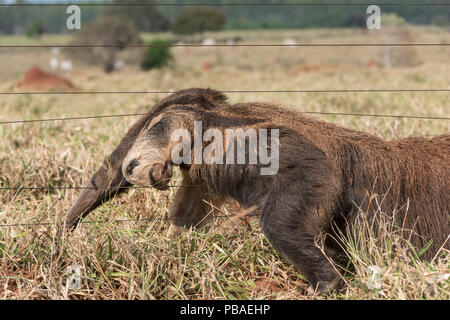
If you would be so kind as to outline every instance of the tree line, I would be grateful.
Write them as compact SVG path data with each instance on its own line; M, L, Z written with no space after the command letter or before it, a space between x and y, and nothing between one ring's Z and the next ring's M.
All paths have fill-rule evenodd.
M180 6L128 6L112 7L102 6L90 7L82 6L82 24L95 20L104 15L117 15L134 24L141 31L149 32L172 31L181 34L187 34L209 30L232 29L267 29L288 28L343 27L364 26L366 15L364 5L350 6L290 6L283 5L249 6L225 6L236 1L228 0L211 0L207 2L219 5L210 7L201 6L195 7L182 5L195 2L190 0L171 0ZM49 33L59 33L68 32L66 25L66 7L52 6L28 7L0 7L0 33L7 34L19 34L26 33L28 29ZM450 6L420 5L393 5L391 6L381 6L383 13L395 13L411 24L428 24L449 25ZM273 4L280 4L310 2L305 0L258 0L258 3ZM133 0L110 0L105 2L109 2L124 4L137 2ZM372 4L370 0L350 0L345 3L363 3ZM408 0L408 3L424 3L424 0ZM16 4L25 4L27 0L16 0ZM0 0L0 3L6 3L6 0ZM427 1L431 4L438 1Z

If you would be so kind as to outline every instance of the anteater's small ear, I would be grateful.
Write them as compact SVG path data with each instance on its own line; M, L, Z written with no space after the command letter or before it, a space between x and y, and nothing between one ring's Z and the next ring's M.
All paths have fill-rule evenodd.
M162 100L157 106L155 112L157 112L171 105L196 105L201 108L208 109L208 110L212 109L216 106L227 102L227 98L222 92L215 90L207 88L189 88L191 89L182 90L170 95Z
M220 104L221 103L225 103L228 99L226 95L219 91L208 88L206 89L202 89L194 88L192 89L187 89L190 90L200 90L199 93L200 94L202 95L208 100L212 103L216 103Z

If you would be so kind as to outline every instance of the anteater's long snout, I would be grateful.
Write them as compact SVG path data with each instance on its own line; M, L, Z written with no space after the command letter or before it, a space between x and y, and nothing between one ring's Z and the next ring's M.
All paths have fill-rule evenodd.
M89 213L102 204L108 201L117 195L128 190L132 183L127 181L122 173L122 169L123 161L134 142L138 134L148 119L148 117L143 117L130 129L119 145L112 154L106 157L103 163L91 178L80 194L75 202L65 216L65 225L67 229L73 229L83 217L87 216Z
M102 204L119 194L127 190L132 185L122 177L121 182L115 183L112 180L110 184L99 186L94 186L90 181L85 187L75 202L67 213L64 221L66 229L72 229L76 227L80 220L82 218L86 216L92 211Z
M68 229L72 229L76 227L81 218L86 216L90 212L100 205L103 201L105 194L104 190L96 189L90 181L85 187L75 202L67 213L65 219L65 227Z
M81 218L83 218L96 208L117 195L127 190L131 185L123 176L121 170L121 162L117 160L117 163L111 164L108 159L91 178L84 188L75 202L65 216L65 225L66 229L72 229L76 227Z

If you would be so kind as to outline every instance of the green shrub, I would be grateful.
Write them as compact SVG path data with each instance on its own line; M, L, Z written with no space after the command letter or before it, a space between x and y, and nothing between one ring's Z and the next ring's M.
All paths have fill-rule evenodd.
M407 24L406 19L401 16L400 16L395 13L384 13L383 15L382 13L381 19L382 25L387 26L402 26Z
M33 38L37 38L41 36L44 32L44 27L41 21L34 21L28 25L25 32L26 36Z
M171 52L171 48L172 47L168 46L171 42L167 40L163 39L155 39L148 44L152 45L156 45L148 48L141 64L141 68L144 70L147 70L155 68L160 68L167 65L174 59Z

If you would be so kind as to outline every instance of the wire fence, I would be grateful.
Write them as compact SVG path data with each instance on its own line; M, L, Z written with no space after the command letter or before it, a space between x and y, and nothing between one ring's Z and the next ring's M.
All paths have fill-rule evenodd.
M180 218L174 217L155 217L151 218L129 219L102 220L83 220L78 222L78 224L93 224L114 223L136 222L162 220L165 221L172 221ZM4 224L0 224L0 228L5 227L23 227L44 226L50 226L63 225L63 223L53 222L34 222L36 223L30 222L32 223L18 223ZM229 215L225 215L214 215L213 218L236 218L236 216L231 214ZM238 218L255 217L260 216L260 213L250 213ZM205 216L193 216L192 218L205 218Z
M82 190L86 189L91 190L108 190L113 189L117 192L118 189L144 189L155 188L152 186L133 186L108 188L92 187L68 186L50 186L46 187L42 186L35 186L33 187L0 187L0 190L9 190L13 191L28 190ZM154 217L152 218L126 219L104 220L81 220L77 223L80 224L114 223L135 222L160 220L167 221L171 221L180 218L174 217ZM32 222L28 223L20 223L0 224L0 228L7 227L22 227L45 226L52 226L63 225L63 222ZM213 218L237 218L242 219L248 217L260 216L259 212L254 213L253 209L251 212L241 216L236 216L231 214L227 215L226 214L212 215ZM204 186L199 184L193 185L186 184L184 185L168 185L167 188L186 187L193 187ZM189 218L195 218L204 219L206 216L193 216ZM53 207L61 198L60 198L51 206Z
M411 46L420 47L448 47L450 44L446 43L313 43L315 44L307 43L285 44L255 44L245 43L223 44L188 44L171 43L169 44L100 44L96 45L80 44L72 44L68 45L62 44L28 45L0 45L0 48L52 48L56 47L61 48L139 48L162 47L220 47L413 47Z
M409 88L401 89L389 89L381 88L379 89L302 89L304 90L296 89L272 90L220 90L220 92L229 94L246 93L361 93L384 92L388 93L405 92L450 92L450 89L443 88L437 89L407 89ZM172 94L178 91L160 90L140 90L138 91L47 91L22 91L0 92L0 95L69 95L108 94Z
M0 187L0 190L86 190L99 190L122 189L138 189L155 188L152 186L135 186L113 187L104 187L106 188L98 187L75 186L29 186L31 187L23 186L16 187ZM186 187L198 187L204 185L168 185L167 188Z
M223 93L322 93L367 92L450 92L450 89L347 89L345 90L224 90ZM450 120L450 117L426 116L402 115L380 114L356 113L332 112L310 111L303 111L303 113L308 114L330 115L337 116L375 117L392 118L422 119L425 120ZM139 116L147 115L149 113L130 113L128 114L119 114L73 117L19 120L1 121L0 124L9 124L26 123L62 121L77 120L107 118ZM93 91L89 92L1 92L0 94L91 94L131 94L166 93L164 94L174 93L174 91L117 91L111 92L107 91ZM76 190L93 189L97 190L102 188L94 187L76 186L20 186L18 187L0 187L0 190L20 191L21 190ZM138 189L153 188L153 186L130 186L126 187L117 187L114 189ZM181 185L169 185L168 188L172 188L181 187ZM183 185L183 187L195 187L200 185ZM106 190L110 188L103 188Z
M89 189L98 190L105 190L113 189L117 192L118 189L142 189L155 188L152 186L133 186L108 188L90 187L66 186L55 186L43 187L0 187L0 190L77 190ZM127 219L101 220L86 220L82 219L76 223L79 224L88 224L111 223L137 222L158 220L167 221L172 221L180 218L174 217L153 217L151 218ZM51 222L36 222L20 223L0 224L0 228L13 227L22 227L45 226L64 226L64 222L57 222L53 221ZM241 215L225 214L215 214L210 216L214 218L233 218L244 219L248 217L255 217L260 215L259 211L255 210L252 210ZM168 188L183 187L193 187L204 186L196 184L194 185L184 184L186 185L169 185ZM205 216L193 216L189 218L195 218L204 219L210 215L209 213ZM63 198L61 197L54 202L50 209L54 207L56 203L60 201Z
M413 93L424 92L450 92L450 89L332 89L328 90L221 90L221 92L229 94L244 93L384 93L396 93L409 92ZM7 92L0 92L0 95L72 95L109 94L171 94L176 91L158 90L145 90L143 91L91 91L69 92ZM434 116L401 115L383 114L358 113L338 112L312 111L302 111L302 113L309 114L344 116L367 117L403 118L412 119L437 120L450 120L450 117ZM110 118L120 117L143 116L149 113L129 113L127 114L121 114L99 115L72 117L49 118L41 119L32 119L12 120L0 121L0 125L5 124L31 123L38 122L64 121L89 119Z
M31 45L0 45L0 48L51 48L55 47L64 48L137 48L162 47L414 47L449 47L450 43L302 43L286 44L248 43L218 44L168 43L170 44L131 44L127 45L109 44L90 45L80 44L53 44ZM346 93L381 92L391 93L398 92L450 92L450 89L332 89L330 90L222 90L223 93ZM370 3L329 3L325 2L319 3L270 3L244 2L242 3L183 3L182 6L366 6ZM174 91L155 90L151 91L88 91L60 92L56 91L48 92L0 92L0 95L78 95L101 94L169 94L174 93ZM94 115L90 116L12 120L0 121L0 125L10 124L44 122L77 120L107 118L139 116L147 115L149 113L129 113L126 114ZM99 190L138 189L155 188L151 186L134 186L106 188L79 186L20 186L16 187L0 187L0 190L10 191L33 190L81 190L90 189ZM356 113L312 111L302 111L302 113L311 114L343 116L397 118L450 121L450 117L403 115ZM180 6L180 3L159 3L155 2L149 3L75 3L82 7L112 7L135 6ZM156 217L152 218L103 220L81 220L79 224L114 223L153 221L157 219L170 221L177 218L165 217ZM0 7L66 7L71 4L63 3L28 3L14 4L0 4ZM31 222L29 223L22 223L0 224L0 227L24 227L58 225L58 222ZM380 6L420 6L424 5L431 6L449 6L450 3L391 3L376 3ZM168 185L167 188L188 187L197 187L202 185ZM213 216L216 218L229 218L234 216L222 214ZM259 216L259 213L248 213L243 217L254 216Z
M137 222L148 221L153 221L157 220L168 221L172 221L180 218L174 217L155 217L151 218L127 219L103 220L82 220L77 223L80 224L92 224L115 223ZM31 222L29 223L18 223L4 224L0 224L0 228L7 227L22 227L45 226L50 226L63 225L63 222ZM260 216L260 213L249 213L238 217L232 214L228 215L223 214L211 216L214 218L240 218L240 219L248 217L256 217ZM192 218L205 218L205 216L193 216Z
M338 116L370 117L393 118L417 119L430 120L450 120L450 117L432 116L401 115L381 114L357 113L331 112L313 111L302 111L302 113L307 114L327 115ZM141 116L148 115L148 113L132 113L128 114L116 114L91 116L69 117L54 118L36 119L31 119L0 121L0 125L10 124L29 123L41 122L64 121L75 120L94 119L109 118L124 117Z

